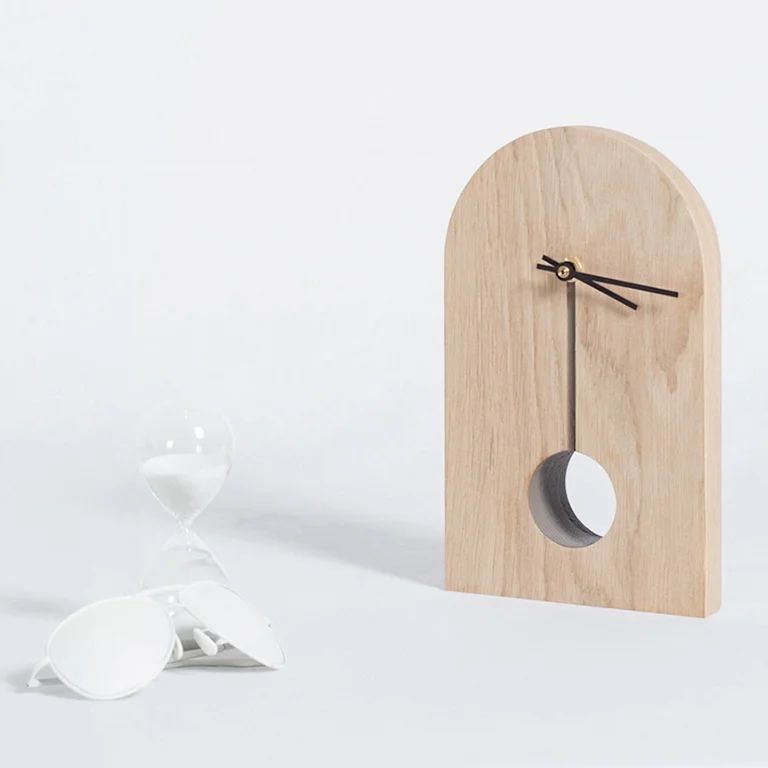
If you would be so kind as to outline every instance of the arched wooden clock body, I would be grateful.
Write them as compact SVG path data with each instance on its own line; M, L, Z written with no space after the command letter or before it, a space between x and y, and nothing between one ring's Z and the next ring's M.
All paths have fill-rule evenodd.
M708 212L694 188L673 164L649 146L622 134L598 128L570 127L545 130L522 137L494 153L471 178L454 209L447 236L445 270L446 397L446 586L455 590L697 616L718 610L720 599L720 280L717 241ZM593 457L609 472L617 496L616 520L607 535L593 542L562 542L544 532L532 513L536 471L548 458L573 449ZM569 262L583 272L677 290L677 298L606 285L640 305L636 311L578 280L565 283L537 266L544 254L556 263Z

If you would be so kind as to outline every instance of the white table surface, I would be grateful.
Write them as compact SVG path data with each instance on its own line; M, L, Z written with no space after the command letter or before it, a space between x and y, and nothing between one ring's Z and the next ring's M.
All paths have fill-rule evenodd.
M756 765L768 762L764 723L768 670L768 610L765 596L764 535L740 536L726 524L724 608L714 618L700 620L450 593L442 589L443 554L439 454L426 453L410 462L413 476L388 485L386 467L356 467L347 488L337 488L338 508L301 497L301 481L281 498L249 497L248 458L200 522L199 531L225 565L235 586L270 616L290 659L283 671L190 669L164 672L152 685L128 699L104 703L81 700L57 684L26 691L24 681L58 619L90 600L134 589L143 558L173 530L170 519L156 509L125 455L84 445L67 448L19 446L4 456L3 471L11 480L6 492L0 613L3 639L0 678L3 755L15 757L8 765L75 764L85 766L182 765L439 765L462 766L531 765ZM47 468L43 476L32 475L34 465ZM304 477L320 476L307 466Z

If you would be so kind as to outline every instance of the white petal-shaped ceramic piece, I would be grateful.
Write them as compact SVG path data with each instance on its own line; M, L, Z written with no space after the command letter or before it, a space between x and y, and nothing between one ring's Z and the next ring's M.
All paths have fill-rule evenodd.
M199 621L201 625L262 665L275 669L283 666L286 660L283 652L276 640L268 621L254 608L226 586L213 582L199 582L183 587L179 592L179 603Z
M48 644L48 659L51 667L62 682L81 695L94 699L114 699L129 695L151 682L165 667L173 651L176 637L172 622L165 609L155 599L138 595L105 600L89 605L77 611L62 622L50 637Z

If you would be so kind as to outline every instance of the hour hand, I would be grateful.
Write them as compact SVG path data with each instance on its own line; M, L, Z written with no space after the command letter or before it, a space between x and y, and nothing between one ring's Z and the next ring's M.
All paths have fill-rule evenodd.
M638 305L630 300L592 280L582 273L575 273L574 278L602 293L614 299L624 305L634 310L638 310Z

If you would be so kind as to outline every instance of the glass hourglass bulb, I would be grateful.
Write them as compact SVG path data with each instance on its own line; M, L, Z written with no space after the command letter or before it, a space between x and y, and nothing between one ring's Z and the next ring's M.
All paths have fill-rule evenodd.
M178 403L166 403L147 414L141 423L139 437L140 471L156 499L177 521L180 529L164 546L144 576L144 586L152 587L203 579L226 581L220 566L208 549L191 529L192 522L213 500L221 489L230 470L234 438L227 422L219 412Z

